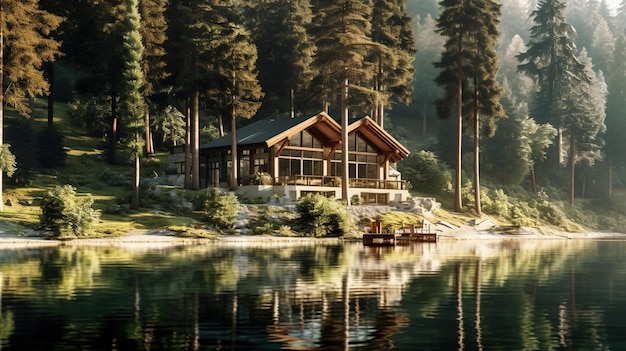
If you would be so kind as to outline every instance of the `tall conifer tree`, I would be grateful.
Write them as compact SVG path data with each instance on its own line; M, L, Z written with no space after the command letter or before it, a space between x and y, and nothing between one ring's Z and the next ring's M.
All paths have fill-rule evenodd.
M443 88L443 97L436 100L437 113L440 118L448 118L451 114L451 106L455 106L454 117L456 121L456 130L454 200L454 211L462 211L461 176L462 141L463 127L463 95L466 88L468 77L464 76L465 71L469 71L467 60L465 56L468 47L471 47L469 40L468 25L473 19L468 19L465 9L466 1L441 0L439 4L441 11L437 20L437 27L436 31L446 39L440 60L433 64L441 71L435 79L436 83Z
M571 117L568 107L574 106L576 95L572 95L577 90L576 86L591 81L585 71L585 66L578 61L576 46L574 42L576 33L572 26L568 24L564 16L565 4L560 0L542 0L531 14L534 24L531 30L531 39L527 46L527 50L517 56L520 62L518 69L535 80L538 88L532 105L531 114L541 123L550 122L558 131L555 150L549 154L548 160L552 160L551 169L566 161L561 156L565 154L562 150L564 144L562 139L567 119Z
M154 153L154 146L151 129L150 114L151 109L150 98L158 94L162 84L162 80L167 76L165 69L166 64L164 59L165 53L164 44L167 38L166 32L167 24L165 16L165 12L168 0L140 0L139 5L139 9L141 20L141 31L144 47L142 67L145 77L145 82L143 95L147 103L145 109L145 130L146 152L150 154Z
M51 32L57 29L63 18L40 9L38 0L0 0L0 82L2 82L0 92L0 143L2 157L10 160L12 156L6 147L2 146L3 142L3 110L5 103L13 106L22 114L27 115L30 110L24 99L30 97L44 95L48 92L49 84L44 77L42 68L45 62L52 62L59 54L60 43L49 37ZM3 211L2 188L2 173L9 170L0 168L0 211ZM4 82L12 88L6 89ZM11 164L3 161L2 164Z
M473 127L473 151L474 155L473 164L475 210L479 216L481 212L479 152L479 142L481 131L488 136L492 136L495 132L495 121L504 116L504 111L499 101L502 94L502 89L496 79L496 74L498 70L497 56L495 48L500 34L498 27L500 12L500 3L492 0L467 0L467 13L475 19L469 26L471 48L469 50L471 58L471 92L466 97L469 113L469 119Z
M311 23L313 17L310 0L274 0L266 2L258 3L254 1L255 6L250 10L251 14L255 19L250 29L259 54L257 65L259 69L259 79L266 94L266 101L273 112L278 107L279 112L287 112L291 118L297 113L304 113L311 107L308 87L314 74L312 65L315 48L313 41L307 30Z
M411 100L413 89L411 84L414 72L413 63L416 51L413 33L413 20L406 12L406 0L375 0L373 4L372 25L372 38L374 42L380 44L374 52L374 57L376 72L374 86L379 93L373 109L372 117L382 128L384 125L384 112L392 101L408 104Z
M314 89L325 109L330 103L337 102L337 96L340 96L342 127L342 169L334 171L341 174L342 180L342 199L348 202L349 170L347 137L348 115L348 107L366 112L372 101L377 100L377 94L371 87L376 69L369 57L377 45L371 40L371 9L364 1L354 0L349 0L338 2L331 0L319 0L314 8L315 17L312 32L314 36L317 49L314 62L317 74L314 80Z
M623 156L626 155L626 140L624 137L626 134L626 116L623 111L626 111L626 101L623 96L626 96L626 33L622 33L618 38L616 43L610 70L610 74L607 78L609 92L607 97L606 120L607 129L606 136L606 144L605 151L607 158L609 172L608 177L608 195L612 197L613 191L614 170L623 170L626 165L626 161Z
M138 0L125 0L126 13L124 25L127 29L123 37L124 61L123 79L120 92L121 112L126 123L126 133L124 145L134 165L134 177L131 201L131 208L139 208L140 157L144 149L143 128L144 107L145 103L142 92L144 91L144 76L141 68L144 48L141 40L140 19L138 5Z

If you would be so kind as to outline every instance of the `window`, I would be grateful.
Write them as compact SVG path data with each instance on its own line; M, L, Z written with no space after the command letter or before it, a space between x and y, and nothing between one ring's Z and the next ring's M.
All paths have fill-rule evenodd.
M254 161L254 171L255 173L260 172L267 172L266 158L255 158Z
M290 142L289 140L289 145L294 147L317 148L322 148L322 144L311 134L306 130L301 132L300 132L291 137Z

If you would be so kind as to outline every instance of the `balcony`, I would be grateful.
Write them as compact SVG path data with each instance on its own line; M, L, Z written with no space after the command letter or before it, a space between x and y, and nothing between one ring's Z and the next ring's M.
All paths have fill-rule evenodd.
M299 175L294 176L286 176L276 177L274 181L274 185L284 186L285 185L320 186L333 187L341 187L341 178L333 176L321 176ZM364 178L350 178L349 188L383 189L398 190L408 190L406 181L385 180Z

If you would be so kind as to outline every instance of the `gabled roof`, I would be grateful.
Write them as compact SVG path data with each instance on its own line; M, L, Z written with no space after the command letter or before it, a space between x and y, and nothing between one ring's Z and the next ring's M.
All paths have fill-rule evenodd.
M292 118L273 119L257 121L241 128L236 130L237 143L244 146L249 145L263 145L269 148L284 139L289 138L299 132L313 126L310 131L320 140L330 142L339 142L341 134L341 129L340 125L324 112L316 114ZM230 134L204 144L199 147L201 149L226 148L231 146L231 137Z
M271 147L285 140L306 129L325 145L338 145L341 140L341 125L325 112L321 112L317 114L299 117L257 121L239 129L236 131L238 145L245 146L262 145L266 147ZM396 162L405 158L409 155L409 151L394 138L377 124L370 117L365 117L348 126L348 133L358 132L381 154L385 155L390 161ZM231 147L231 135L225 136L201 145L199 149L223 149Z
M387 155L393 163L406 158L410 154L409 150L407 149L392 136L378 125L376 122L369 117L366 117L354 122L348 126L348 134L351 134L356 131L372 144L377 149L382 153Z

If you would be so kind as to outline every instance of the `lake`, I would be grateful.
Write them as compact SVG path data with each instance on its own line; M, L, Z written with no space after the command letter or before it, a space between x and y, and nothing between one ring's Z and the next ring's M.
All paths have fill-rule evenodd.
M626 350L626 241L552 240L480 241L447 241L391 247L364 247L361 243L313 242L306 244L286 242L260 243L227 243L165 248L67 246L0 250L0 347L4 350L374 350Z

